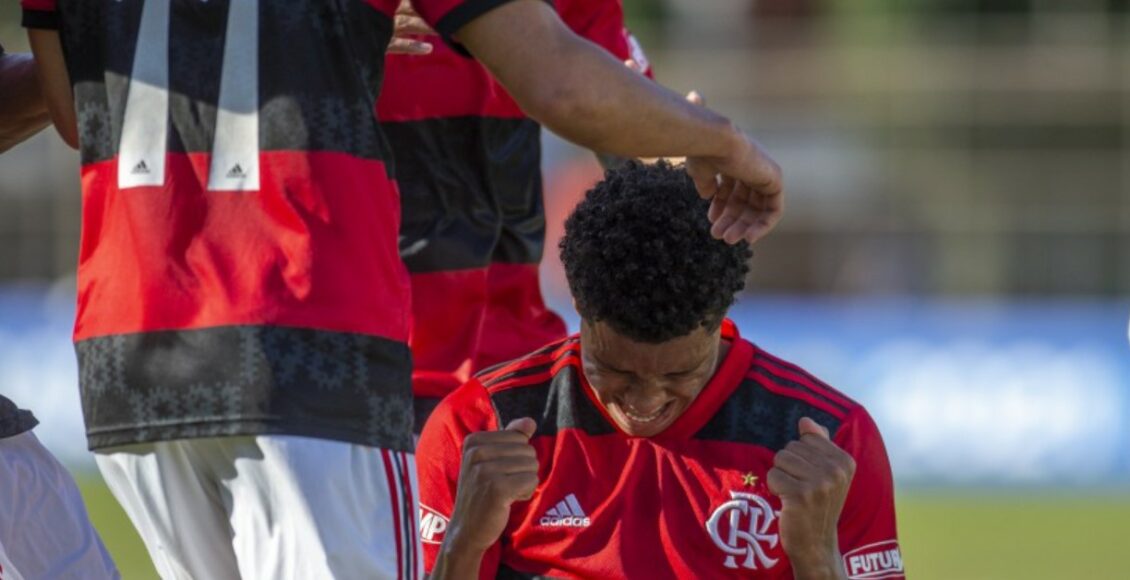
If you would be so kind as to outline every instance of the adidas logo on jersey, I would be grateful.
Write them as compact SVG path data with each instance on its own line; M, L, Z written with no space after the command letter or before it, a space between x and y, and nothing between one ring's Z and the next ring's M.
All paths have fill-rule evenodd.
M136 175L145 174L149 174L150 170L144 160L140 160L134 167L131 172L132 174Z
M574 494L570 494L550 509L540 518L539 523L544 526L557 527L589 527L591 524L591 520L585 513Z
M239 178L246 177L246 174L240 164L235 164L229 171L226 175L226 177L231 178Z

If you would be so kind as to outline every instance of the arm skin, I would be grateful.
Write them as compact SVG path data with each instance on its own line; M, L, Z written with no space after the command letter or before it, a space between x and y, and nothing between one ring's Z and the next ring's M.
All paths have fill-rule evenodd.
M484 550L456 545L452 542L445 541L441 551L438 556L432 573L428 576L428 580L478 580L484 554Z
M532 418L514 419L503 431L487 431L471 434L465 438L455 503L448 530L429 580L472 580L479 577L484 555L498 542L506 527L514 502L530 500L538 484L538 461L536 452L529 440L536 430L536 424Z
M563 23L550 5L539 0L516 0L495 9L472 21L459 30L456 37L476 58L486 65L531 116L563 137L600 152L625 157L656 157L682 155L726 155L726 142L735 138L737 131L727 119L709 110L686 103L683 97L659 86L630 69L603 50L575 34Z
M713 235L732 243L742 239L754 242L774 228L784 208L780 169L756 142L737 129L728 119L706 108L687 102L683 97L640 76L600 48L574 34L558 17L552 7L539 0L514 0L483 14L459 29L454 37L491 71L530 116L563 137L595 151L622 157L687 157L687 169L702 197L713 199L710 215Z
M38 64L37 70L40 86L50 117L63 140L73 148L78 148L79 142L73 93L58 32L53 30L29 29L28 34L33 53Z
M852 456L833 442L828 429L806 416L798 421L799 439L790 442L774 456L774 467L766 474L770 491L779 497L782 503L778 524L781 543L792 565L795 580L848 580L839 549L838 533L840 517L856 470L856 464Z
M36 79L36 69L35 62L30 54L0 54L0 121L0 154L42 130L51 121Z

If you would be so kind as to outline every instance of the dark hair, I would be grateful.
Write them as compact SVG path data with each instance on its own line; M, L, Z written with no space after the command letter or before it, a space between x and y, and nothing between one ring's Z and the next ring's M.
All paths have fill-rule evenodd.
M569 285L580 315L590 322L603 321L621 334L639 342L660 343L689 334L700 326L712 331L718 327L744 283L752 253L747 242L730 245L711 236L707 212L709 202L700 198L686 172L665 162L647 165L634 161L607 172L604 179L593 187L567 220L560 249Z

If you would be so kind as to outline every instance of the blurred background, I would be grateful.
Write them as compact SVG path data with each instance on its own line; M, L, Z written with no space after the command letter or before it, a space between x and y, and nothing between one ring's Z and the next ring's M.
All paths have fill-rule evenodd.
M630 26L647 53L659 81L681 92L697 89L716 107L758 137L785 169L790 209L775 234L757 246L749 285L732 313L749 339L811 371L867 405L885 435L898 486L900 533L910 577L918 579L1099 579L1130 578L1124 558L1130 545L1130 0L625 0ZM37 413L39 437L77 473L93 515L127 578L155 577L136 536L102 485L85 446L70 337L80 204L76 155L47 132L0 157L0 391ZM601 173L590 155L549 136L545 159L550 238L542 279L550 301L576 325L554 248L565 214ZM0 42L12 52L27 48L15 2L0 3Z

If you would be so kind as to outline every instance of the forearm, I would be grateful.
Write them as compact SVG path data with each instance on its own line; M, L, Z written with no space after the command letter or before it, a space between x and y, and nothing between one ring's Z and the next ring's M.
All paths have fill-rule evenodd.
M34 60L29 54L0 54L0 152L5 151L43 129L51 121L37 81Z
M551 8L532 0L520 0L498 8L464 27L457 36L477 58L486 65L529 115L563 137L598 152L625 157L660 157L675 156L720 157L733 150L733 142L742 137L729 120L705 108L687 102L682 96L662 87L624 66L605 51L574 34L558 20Z
M794 580L847 580L846 573L839 550L836 546L838 542L834 537L830 542L813 545L795 546L786 550L793 570Z
M828 561L811 564L800 564L793 562L793 574L794 580L847 580L847 576L842 564L839 561L833 562Z
M529 114L563 137L599 152L624 157L657 157L680 156L711 157L721 156L732 148L731 141L739 135L728 119L705 108L687 103L683 97L632 72L601 51L578 38L557 53L560 68L551 75L555 78L551 100Z
M456 542L445 541L441 549L429 578L431 580L475 580L479 577L479 573L485 552L480 550L464 548L454 545Z

